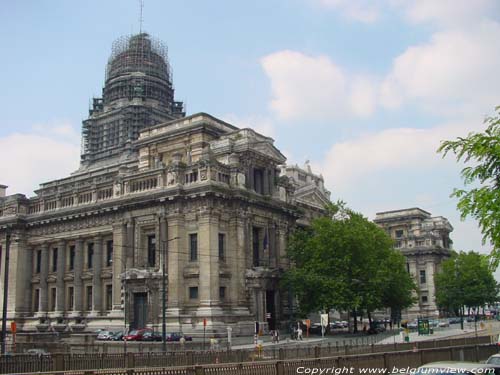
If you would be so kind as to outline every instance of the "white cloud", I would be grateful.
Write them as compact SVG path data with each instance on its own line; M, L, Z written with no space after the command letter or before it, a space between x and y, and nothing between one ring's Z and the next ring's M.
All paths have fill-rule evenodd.
M473 25L496 14L498 17L500 5L497 0L426 0L415 0L407 2L408 1L399 2L399 5L403 5L407 18L414 23L425 23L429 22L444 27L463 27L469 25Z
M80 157L79 136L74 130L70 131L71 126L67 124L47 126L34 126L34 132L25 134L15 133L0 138L0 168L1 184L9 185L8 194L22 193L31 196L40 183L67 176L71 172L77 169Z
M357 184L367 184L372 178L380 179L380 174L391 171L403 177L408 173L415 174L425 170L427 174L431 168L442 168L446 165L456 164L451 160L443 160L436 152L442 140L454 138L456 136L466 134L471 127L467 124L447 124L428 129L405 128L387 129L376 133L366 134L354 139L334 144L327 153L323 162L317 164L329 185L333 186L338 192Z
M371 81L361 76L350 76L327 56L309 56L297 51L283 50L261 58L261 63L265 72L270 79L273 96L270 106L279 118L286 120L327 118L332 117L338 118L348 116L365 117L370 115L375 107L375 96Z
M497 72L500 61L500 44L497 39L500 34L500 24L488 21L480 23L475 30L447 30L434 34L429 42L416 46L411 46L402 54L396 58L391 71L385 79L381 87L381 102L387 108L396 108L409 101L414 101L427 111L449 115L456 113L461 115L468 112L485 113L500 102L500 92L497 88L500 84L500 76Z
M379 18L380 12L378 8L374 6L372 1L366 0L317 0L321 6L333 9L339 10L343 16L349 19L366 23L373 23Z

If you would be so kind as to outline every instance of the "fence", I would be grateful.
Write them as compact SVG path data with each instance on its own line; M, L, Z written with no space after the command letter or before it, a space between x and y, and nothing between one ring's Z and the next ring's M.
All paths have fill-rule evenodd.
M44 374L63 375L88 375L92 374L103 375L238 375L253 375L257 374L270 375L290 375L300 373L306 373L304 369L321 368L349 369L349 374L356 375L361 374L360 369L365 368L373 368L386 369L387 374L396 369L414 368L429 362L440 361L477 361L482 360L498 352L498 346L491 344L483 344L455 347L448 347L384 353L377 353L308 359L277 361L269 361L238 363L201 365L164 368L142 368L128 369L124 368L103 370L75 370L63 372L51 371Z
M446 351L455 348L475 348L479 345L484 346L490 342L488 336L487 337L451 339L400 344L376 345L353 347L337 345L281 347L264 347L259 353L252 349L224 351L176 351L163 353L159 352L135 353L129 352L125 354L103 353L72 354L66 353L57 353L49 355L33 355L23 354L4 356L0 357L0 373L42 372L51 371L71 371L95 369L138 368L144 367L155 368L183 366L204 365L218 363L240 363L273 360L286 360L295 359L344 357L358 355L366 361L366 355L378 355L382 353L386 355L392 352L400 352L407 353L411 350L418 350L422 353L432 349L439 351L442 347ZM473 340L475 345L470 345Z

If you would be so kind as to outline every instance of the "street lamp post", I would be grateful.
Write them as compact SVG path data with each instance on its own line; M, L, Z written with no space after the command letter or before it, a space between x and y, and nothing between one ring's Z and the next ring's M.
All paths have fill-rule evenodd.
M166 259L168 244L169 242L174 240L179 239L179 237L175 237L168 240L162 241L162 248L163 246L162 253L163 257L162 268L162 322L162 348L163 352L166 352Z
M1 354L5 354L6 350L6 329L7 313L8 291L9 266L9 256L11 236L9 229L6 235L6 246L4 268L4 283L3 288L4 286L3 305L2 325L1 338L2 339L1 346Z

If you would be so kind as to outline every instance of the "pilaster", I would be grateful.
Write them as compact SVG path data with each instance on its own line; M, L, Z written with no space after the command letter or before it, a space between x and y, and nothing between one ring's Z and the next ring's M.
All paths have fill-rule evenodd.
M65 285L64 281L65 267L66 242L62 240L58 242L57 274L56 279L56 289L57 287L56 296L56 312L60 315L64 314L65 306Z

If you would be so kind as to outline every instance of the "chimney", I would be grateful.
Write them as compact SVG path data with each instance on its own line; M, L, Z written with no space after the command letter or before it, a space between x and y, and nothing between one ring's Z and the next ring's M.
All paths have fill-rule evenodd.
M5 185L1 185L0 183L0 198L2 198L6 196L6 189L9 187Z

